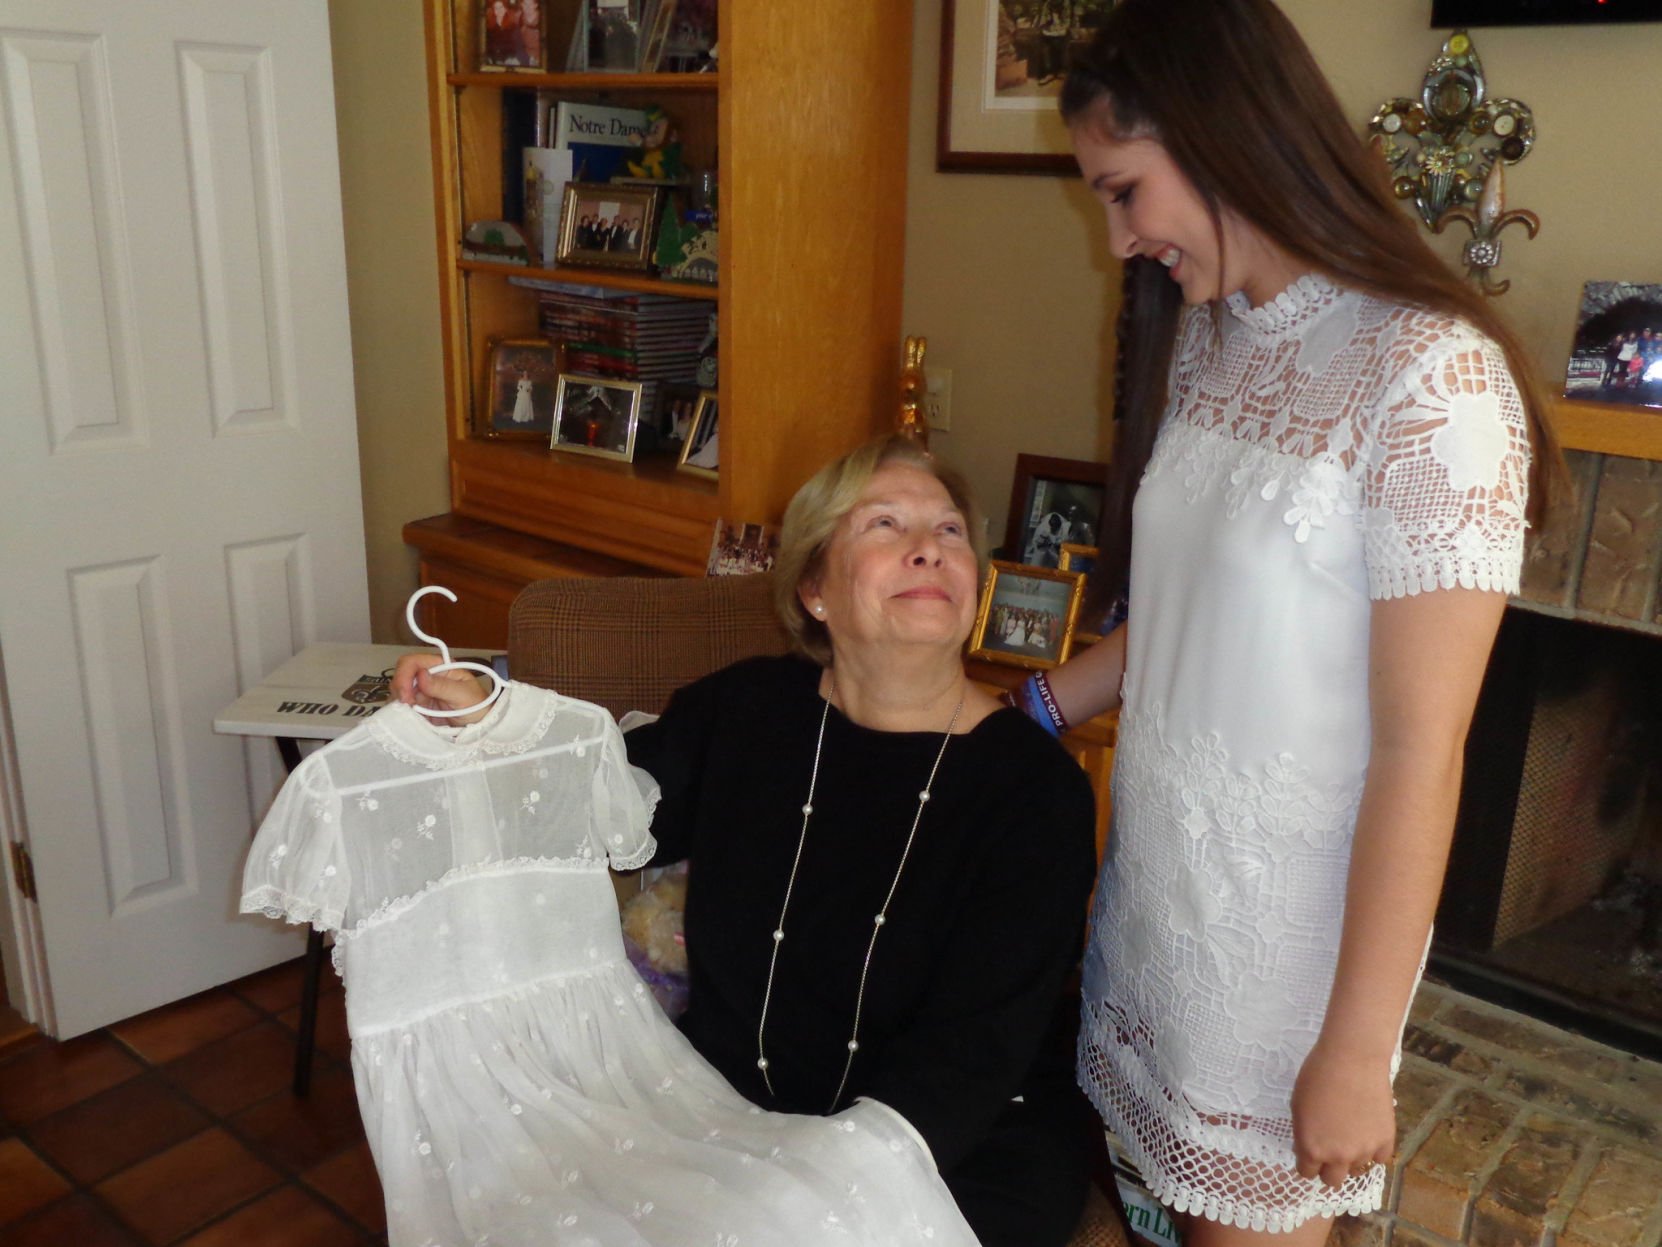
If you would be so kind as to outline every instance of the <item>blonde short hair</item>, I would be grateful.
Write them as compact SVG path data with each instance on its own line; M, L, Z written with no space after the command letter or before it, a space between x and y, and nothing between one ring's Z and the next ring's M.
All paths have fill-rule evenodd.
M878 468L897 463L926 471L939 481L963 516L981 575L986 571L986 552L981 512L961 474L913 442L895 434L871 440L822 468L798 490L787 507L783 521L779 551L773 568L775 605L795 649L826 667L831 663L832 651L828 626L808 613L798 594L799 586L821 573L827 548L841 523L857 503Z

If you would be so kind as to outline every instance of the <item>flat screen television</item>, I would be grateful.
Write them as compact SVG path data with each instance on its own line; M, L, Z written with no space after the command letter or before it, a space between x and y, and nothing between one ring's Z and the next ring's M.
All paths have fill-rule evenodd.
M1459 27L1587 24L1626 22L1662 21L1662 0L1433 0L1431 22L1432 28Z

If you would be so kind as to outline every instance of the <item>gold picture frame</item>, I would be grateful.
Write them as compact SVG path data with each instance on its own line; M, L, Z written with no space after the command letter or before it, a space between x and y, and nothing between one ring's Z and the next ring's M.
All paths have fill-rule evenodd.
M991 561L969 641L969 658L1039 670L1051 669L1067 659L1072 647L1073 633L1083 595L1085 574L1024 565L996 559Z
M717 390L703 389L700 393L689 430L681 448L677 466L680 470L714 479L719 477L719 403Z
M554 430L557 379L563 370L563 347L543 337L501 337L490 340L484 379L485 410L473 429L475 436L496 440L526 440L547 443Z
M562 266L609 268L647 272L651 269L661 194L661 187L575 182L565 185L555 261Z
M615 378L563 372L557 379L551 449L632 462L642 402L643 383Z

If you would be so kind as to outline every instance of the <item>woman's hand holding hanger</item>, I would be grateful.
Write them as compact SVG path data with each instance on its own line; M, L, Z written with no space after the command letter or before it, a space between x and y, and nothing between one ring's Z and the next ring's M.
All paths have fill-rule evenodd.
M436 673L429 669L444 662L444 656L429 651L404 654L398 659L391 685L391 695L397 701L427 709L458 710L477 705L485 699L489 691L484 683L465 668ZM457 716L449 721L459 725L475 722L484 717L487 708L482 707L477 714Z

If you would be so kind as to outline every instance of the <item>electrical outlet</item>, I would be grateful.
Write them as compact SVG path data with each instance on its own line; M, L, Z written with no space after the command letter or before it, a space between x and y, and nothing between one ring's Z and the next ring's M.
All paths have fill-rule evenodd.
M946 432L951 429L951 405L952 373L950 369L933 368L925 366L925 412L927 425L934 430Z

